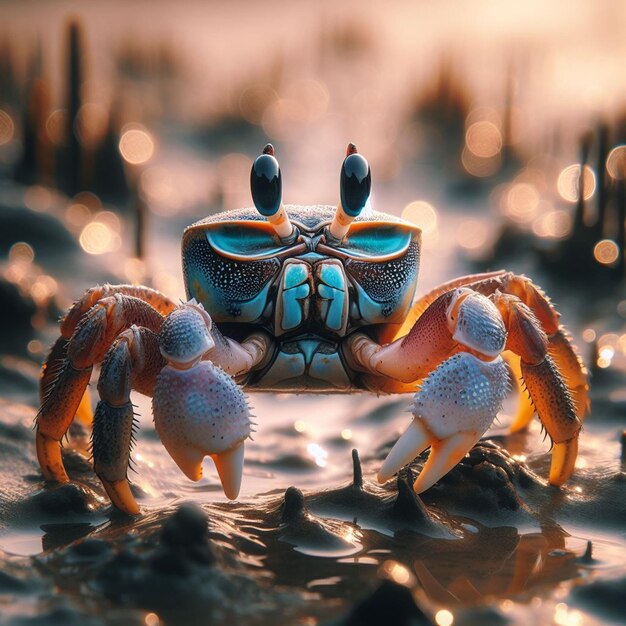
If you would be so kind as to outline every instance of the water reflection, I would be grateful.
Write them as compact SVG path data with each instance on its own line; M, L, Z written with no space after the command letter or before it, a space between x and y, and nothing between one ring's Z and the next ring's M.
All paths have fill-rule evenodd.
M427 554L419 554L410 566L418 584L432 603L451 607L472 605L488 599L511 597L538 588L553 588L563 581L574 579L580 575L580 567L573 552L566 549L566 539L569 535L557 526L542 528L541 532L520 533L513 527L485 528L479 526L477 533L460 541L436 542L429 544Z

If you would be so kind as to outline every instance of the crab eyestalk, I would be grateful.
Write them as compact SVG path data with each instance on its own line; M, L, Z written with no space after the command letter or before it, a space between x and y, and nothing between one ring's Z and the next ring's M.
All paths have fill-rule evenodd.
M267 144L260 156L256 158L252 166L250 180L252 198L255 206L261 215L267 218L278 236L282 239L288 239L293 233L293 227L282 203L282 178L279 164L274 155L274 149L272 144Z
M358 154L356 146L350 142L347 149L347 155L342 165L340 179L340 200L333 220L329 228L330 235L338 240L342 240L348 232L351 223L358 217L365 207L370 195L371 187L371 172L368 162L362 155Z

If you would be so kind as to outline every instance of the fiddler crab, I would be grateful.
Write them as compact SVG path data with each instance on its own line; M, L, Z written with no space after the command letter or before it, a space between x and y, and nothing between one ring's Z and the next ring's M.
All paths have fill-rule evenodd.
M36 450L44 477L61 483L69 481L62 461L61 442L76 413L90 412L87 388L95 364L101 365L97 388L100 398L93 417L92 446L94 468L115 507L131 515L140 512L127 479L135 422L130 390L151 396L155 426L163 445L186 476L199 481L205 455L213 459L226 496L235 500L241 487L245 442L254 428L243 388L256 391L414 393L411 423L384 460L377 477L382 484L429 446L430 454L414 485L416 494L425 491L456 465L489 428L509 391L510 369L522 379L529 395L513 427L525 426L536 411L553 444L549 482L560 487L573 473L582 419L588 407L587 373L547 296L527 278L502 270L456 278L415 299L421 243L421 229L397 217L370 210L371 173L367 160L350 144L340 173L340 201L337 207L283 205L281 170L269 143L251 167L251 191L255 207L223 212L206 218L185 229L182 242L183 269L188 302L178 305L158 291L139 285L104 285L89 289L60 322L61 333L41 371L41 404L36 423Z

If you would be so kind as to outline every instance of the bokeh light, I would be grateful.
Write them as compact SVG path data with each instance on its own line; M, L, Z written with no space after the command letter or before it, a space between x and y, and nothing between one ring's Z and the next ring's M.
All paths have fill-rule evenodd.
M540 215L533 223L533 231L538 237L553 239L561 239L566 237L571 231L572 221L571 215L567 211L561 210L552 210Z
M123 131L119 143L119 149L124 160L131 164L136 165L143 164L149 161L153 156L155 149L155 143L151 134L146 129L133 127Z
M111 212L103 211L96 215L96 217L83 228L79 237L79 242L83 250L89 254L98 255L116 251L121 247L121 238L119 234L120 227L119 218Z
M412 202L405 207L402 212L402 218L418 226L424 234L431 234L437 231L438 217L437 212L431 204L425 201L420 200Z
M614 179L623 179L626 175L626 145L619 145L612 149L609 153L606 160L606 168L609 175Z
M479 157L473 153L465 146L461 155L461 163L468 174L478 178L484 178L495 175L501 167L501 160L500 153L496 153L495 156L488 158Z
M159 615L153 612L150 612L145 615L144 620L145 626L159 626L160 624L160 620Z
M81 203L75 202L72 203L66 208L65 215L66 220L69 226L75 228L82 228L91 217L91 212L89 208Z
M619 256L619 249L615 241L609 239L605 239L598 242L594 247L594 258L600 263L604 265L611 265L616 262Z
M13 138L15 129L13 121L10 115L5 111L0 109L0 145L4 145L10 143Z
M312 442L307 445L307 452L314 458L315 464L319 467L324 467L327 465L328 453L321 445Z
M10 247L8 258L10 263L31 263L34 259L35 254L33 249L27 242L17 242Z
M467 250L474 250L479 249L484 246L487 240L488 232L486 224L480 220L474 219L464 220L458 225L456 235L458 244L463 248Z
M409 569L404 565L394 560L388 560L383 563L382 567L383 573L397 584L405 586L412 582L413 577Z
M584 342L588 343L592 343L596 338L596 333L594 329L592 328L586 328L582 333L582 337Z
M454 622L454 616L450 611L445 609L440 609L435 615L435 621L438 626L451 626Z
M30 290L30 294L34 302L39 306L43 306L57 293L58 287L57 282L50 276L42 274L38 276L31 286Z
M563 199L569 202L577 202L580 194L581 170L580 164L573 164L561 170L557 182L557 188L558 192ZM594 172L589 166L585 165L583 177L583 197L586 201L594 194L596 187L596 178Z
M582 613L569 607L564 603L558 603L555 608L554 615L554 623L558 626L582 626L585 620Z
M505 214L509 216L512 220L522 223L527 223L533 220L537 215L541 198L539 193L534 185L530 183L519 182L512 185L506 193L504 204Z
M489 159L499 154L502 148L502 137L500 131L496 125L489 121L480 121L471 124L467 130L465 139L467 148L474 156L484 159Z

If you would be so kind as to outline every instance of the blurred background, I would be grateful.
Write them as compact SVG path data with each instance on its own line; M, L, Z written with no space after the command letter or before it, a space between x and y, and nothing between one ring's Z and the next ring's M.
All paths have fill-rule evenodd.
M489 2L320 2L309 5L287 2L114 2L1 2L0 9L0 259L7 304L2 311L4 351L40 359L46 347L46 324L85 288L101 280L148 283L179 299L183 296L178 243L184 226L210 213L251 204L248 185L250 164L267 141L274 143L283 172L285 202L336 203L340 165L348 142L353 140L371 163L374 178L373 207L414 220L424 231L425 247L421 283L423 289L462 272L505 266L567 285L564 297L588 292L592 282L597 293L584 312L574 306L574 320L584 325L601 315L610 335L597 349L609 346L600 363L606 366L626 345L620 326L624 317L624 165L626 161L626 79L624 75L626 8L621 2L531 2L502 6ZM597 341L595 328L589 328L584 340Z

